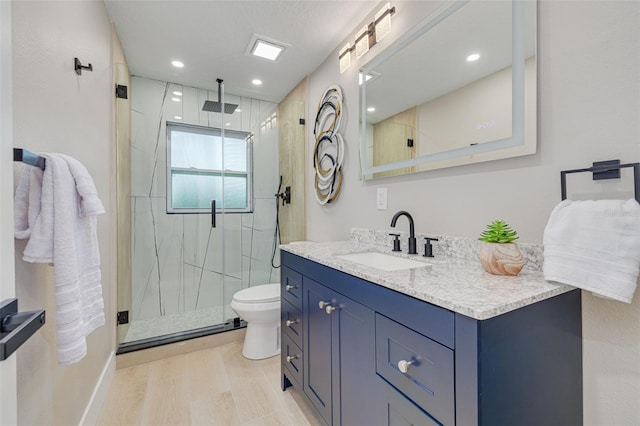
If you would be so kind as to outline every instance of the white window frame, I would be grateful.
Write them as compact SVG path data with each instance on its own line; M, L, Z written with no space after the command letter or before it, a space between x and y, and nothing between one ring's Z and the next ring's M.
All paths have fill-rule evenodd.
M228 176L233 177L242 176L246 176L247 188L247 208L224 208L220 205L216 205L216 213L252 213L254 204L253 199L253 151L252 134L247 132L224 129L224 135L239 139L243 139L247 140L247 147L246 151L247 159L247 172L242 171L199 169L191 168L187 169L175 167L171 167L171 134L172 130L176 130L213 136L221 136L222 132L220 128L203 126L166 121L166 198L167 202L166 207L168 214L211 214L211 208L177 208L172 206L172 170L181 171L193 171L223 177L223 187L224 185L224 177Z

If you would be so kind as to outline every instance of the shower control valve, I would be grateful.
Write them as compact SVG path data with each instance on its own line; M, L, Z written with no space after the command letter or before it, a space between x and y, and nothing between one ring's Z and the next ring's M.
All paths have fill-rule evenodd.
M282 199L282 205L290 204L291 202L291 188L292 187L289 186L285 187L285 191L281 193L275 194L276 197Z

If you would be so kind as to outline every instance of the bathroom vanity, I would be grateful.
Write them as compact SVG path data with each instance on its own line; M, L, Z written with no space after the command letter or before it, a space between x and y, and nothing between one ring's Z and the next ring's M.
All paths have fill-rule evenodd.
M526 270L518 277L493 276L484 272L477 261L444 256L431 260L419 256L410 258L424 265L386 271L348 260L349 253L380 251L380 247L353 242L299 243L282 246L281 299L282 390L292 385L302 394L321 420L330 425L561 425L582 425L581 292L571 287L545 282L540 272Z

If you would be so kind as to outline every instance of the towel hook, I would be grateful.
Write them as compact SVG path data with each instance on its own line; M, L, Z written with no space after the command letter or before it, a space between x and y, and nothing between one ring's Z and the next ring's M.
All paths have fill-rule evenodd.
M82 74L82 70L93 71L93 68L91 63L85 66L81 64L80 60L76 57L74 59L74 68L77 75L81 75Z

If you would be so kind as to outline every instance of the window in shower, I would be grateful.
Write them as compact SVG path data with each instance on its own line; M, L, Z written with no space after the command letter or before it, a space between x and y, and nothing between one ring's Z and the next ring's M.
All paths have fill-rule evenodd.
M250 133L237 131L225 130L223 136L220 129L216 128L167 122L167 213L211 213L211 200L216 200L217 211L222 211L222 201L224 196L224 211L228 213L245 213L253 211L252 200L252 146Z

